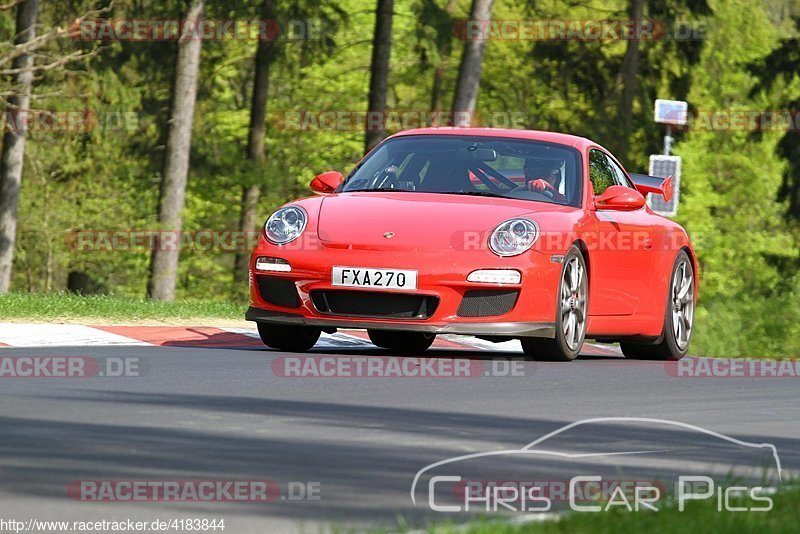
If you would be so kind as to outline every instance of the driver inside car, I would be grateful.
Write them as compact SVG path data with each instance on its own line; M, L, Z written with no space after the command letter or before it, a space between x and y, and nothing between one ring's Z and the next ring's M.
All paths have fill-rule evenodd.
M524 170L526 186L529 191L547 195L559 202L566 202L566 197L557 190L561 179L561 165L557 162L537 162L536 164L526 165Z

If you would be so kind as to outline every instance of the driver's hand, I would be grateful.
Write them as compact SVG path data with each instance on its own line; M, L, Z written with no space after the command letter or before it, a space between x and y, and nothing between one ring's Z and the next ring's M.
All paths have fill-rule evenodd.
M545 180L540 178L535 180L529 181L527 185L528 190L538 193L543 193L546 189L553 190L553 186Z

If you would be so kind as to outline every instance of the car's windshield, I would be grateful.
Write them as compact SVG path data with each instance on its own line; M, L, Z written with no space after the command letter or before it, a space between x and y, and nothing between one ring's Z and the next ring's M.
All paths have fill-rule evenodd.
M494 196L538 201L576 206L580 206L581 184L579 151L564 145L538 141L473 136L420 135L395 138L384 142L356 168L340 188L340 192L391 190L395 191Z

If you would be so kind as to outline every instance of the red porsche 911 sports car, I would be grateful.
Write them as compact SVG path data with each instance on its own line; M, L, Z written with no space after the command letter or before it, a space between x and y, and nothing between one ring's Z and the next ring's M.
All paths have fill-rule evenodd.
M374 345L408 354L427 350L437 334L465 334L496 342L519 338L526 355L533 359L572 360L577 356L586 337L620 344L625 357L645 359L678 359L686 353L691 338L697 285L697 267L690 239L681 226L650 211L643 194L671 195L671 180L628 173L606 149L588 139L559 133L481 128L430 128L404 131L385 140L364 157L345 180L339 172L324 172L310 183L315 195L285 204L268 218L250 262L250 306L245 318L256 322L265 345L287 351L304 351L313 347L321 333L343 328L366 329Z

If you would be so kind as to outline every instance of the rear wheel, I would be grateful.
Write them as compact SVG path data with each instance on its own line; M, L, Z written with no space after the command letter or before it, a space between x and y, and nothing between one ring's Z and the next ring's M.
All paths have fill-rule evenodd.
M268 346L277 349L290 352L306 352L314 346L321 334L321 329L313 327L286 325L277 325L257 323L258 332L263 343Z
M420 332L387 331L381 330L368 330L369 337L373 344L381 348L388 349L407 354L420 353L424 352L430 347L435 339L435 334Z
M588 288L588 279L586 267L583 256L577 247L573 246L565 257L558 290L557 311L555 326L555 338L522 338L521 342L523 350L526 356L534 360L549 361L570 361L577 357L584 342L587 322Z
M676 258L672 272L662 334L659 341L654 344L645 344L621 341L620 346L626 358L648 360L679 360L686 354L693 329L695 298L694 276L692 264L685 251L681 251Z

